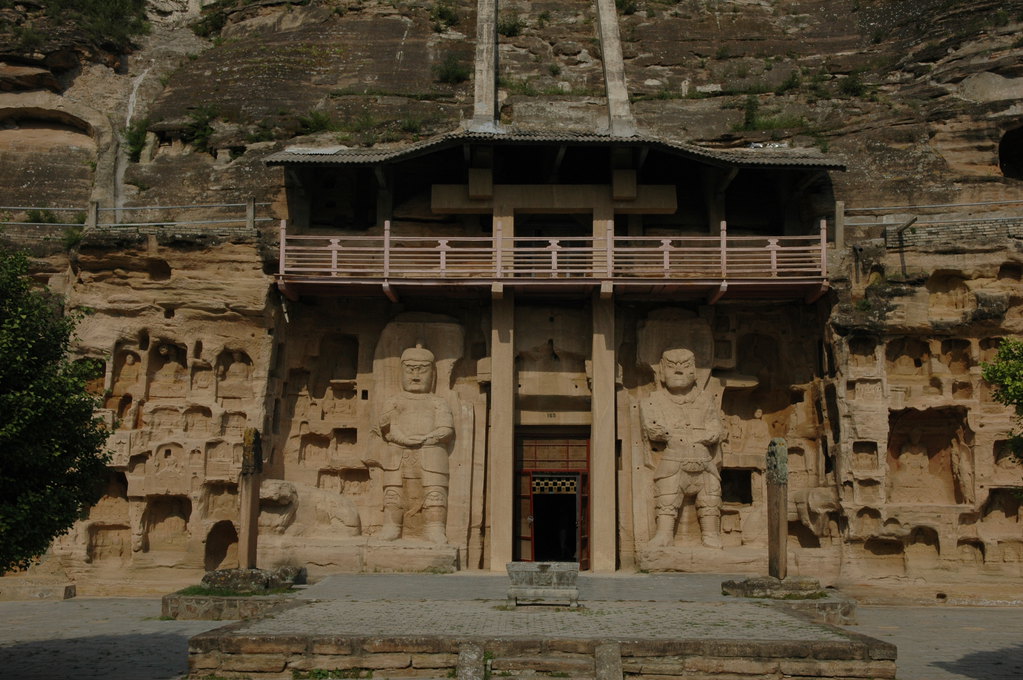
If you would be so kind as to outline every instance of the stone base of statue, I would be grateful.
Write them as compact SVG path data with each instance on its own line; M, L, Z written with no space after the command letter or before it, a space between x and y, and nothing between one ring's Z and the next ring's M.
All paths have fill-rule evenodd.
M316 579L332 573L389 572L418 572L449 573L459 570L459 551L456 546L435 544L424 540L413 539L383 540L370 536L339 538L299 535L291 536L265 536L260 536L258 564L294 563L307 566L310 578Z
M641 548L636 554L636 567L642 571L655 572L732 573L762 573L767 571L767 556L763 547L739 546L720 548L710 548L698 543L695 545Z
M456 546L439 544L419 539L399 539L391 541L368 537L365 549L363 571L372 572L416 572L449 573L459 570L459 551Z
M732 596L775 600L778 606L799 612L817 621L838 625L851 625L856 623L856 601L834 589L823 588L818 580L808 577L788 577L784 579L760 576L737 580L723 581L722 586L723 594Z

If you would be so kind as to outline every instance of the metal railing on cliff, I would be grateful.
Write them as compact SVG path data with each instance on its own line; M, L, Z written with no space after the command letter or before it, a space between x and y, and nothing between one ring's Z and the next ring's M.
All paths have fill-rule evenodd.
M894 249L922 246L956 248L966 240L1006 238L1023 238L1023 199L1008 200L866 207L846 207L844 202L837 202L835 217L836 247L842 248L846 239L853 241L868 238L883 238L887 248Z
M28 243L63 240L67 246L88 231L113 233L243 236L255 235L258 225L276 221L266 213L270 204L250 199L244 202L153 206L102 207L97 201L85 207L0 206L0 228L10 240Z

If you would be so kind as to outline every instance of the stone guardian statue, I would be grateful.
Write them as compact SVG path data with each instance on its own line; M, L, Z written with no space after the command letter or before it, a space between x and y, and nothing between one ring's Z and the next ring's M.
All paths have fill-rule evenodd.
M721 505L720 458L719 443L723 434L720 412L716 400L697 382L695 354L687 349L670 349L663 352L659 365L659 387L641 405L640 412L644 434L654 452L662 453L653 473L656 510L656 532L647 547L667 547L673 544L677 517L686 499L694 497L704 546L721 549L720 528ZM647 465L653 468L651 456Z
M395 540L402 537L405 517L413 515L421 510L423 522L423 539L445 545L449 475L449 447L455 433L452 412L445 400L434 394L435 368L433 353L418 345L403 351L400 359L402 392L384 403L377 424L382 438L387 444L381 461L383 489L384 521L378 537L385 540ZM421 507L410 507L410 500L422 498Z

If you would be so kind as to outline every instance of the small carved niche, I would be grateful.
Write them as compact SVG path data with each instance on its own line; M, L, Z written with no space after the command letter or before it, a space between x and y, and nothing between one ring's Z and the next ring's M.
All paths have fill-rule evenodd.
M206 464L206 474L207 478L229 479L233 478L237 467L241 465L240 456L235 454L240 446L223 440L215 440L207 443L205 452Z
M972 399L973 395L973 387L971 383L966 381L954 381L952 387L952 397L955 399Z
M948 368L951 373L955 375L968 375L972 364L971 353L971 345L970 340L954 338L941 341L941 347L942 361Z
M301 436L300 444L299 461L309 466L314 467L327 466L329 459L329 455L331 440L329 436L316 433L306 433Z
M940 545L938 533L932 527L917 526L912 529L907 537L905 550L908 564L910 568L932 568L938 566L940 553Z
M985 548L982 541L975 539L959 539L957 543L957 554L960 562L967 565L980 565L984 563L985 559Z
M877 340L871 337L857 336L850 339L848 344L850 363L854 366L864 368L871 368L875 366L876 362L876 356Z
M872 537L864 542L863 546L865 555L870 561L872 574L876 576L900 576L905 574L905 551L902 541L888 538Z
M1019 459L1013 452L1011 440L996 440L993 444L993 457L995 464L999 467L1007 469L1018 468L1021 464Z
M986 533L997 533L1001 531L1018 532L1020 521L1020 501L1015 495L1012 489L997 488L991 490L988 500L984 505L981 512L981 521Z
M855 532L860 536L869 536L878 532L881 527L881 514L876 508L865 507L856 512L855 519Z
M244 412L236 411L231 411L223 414L221 420L221 430L222 436L229 437L241 437L244 433L247 422L247 416Z
M246 352L238 349L226 349L221 352L216 361L217 395L218 399L244 399L252 396L252 390L250 380L252 369L252 360Z
M140 356L132 350L123 349L116 352L114 360L111 395L107 402L119 403L120 398L124 395L139 395L140 382L142 370Z
M203 519L215 519L232 518L238 516L238 502L237 483L223 481L211 481L203 484L202 488L200 504Z
M989 362L995 359L998 349L1004 339L1000 337L992 337L981 339L979 343L980 353L980 358L982 362Z
M752 483L752 469L726 469L721 470L722 501L726 503L734 503L748 505L753 504Z
M1017 262L1004 262L999 268L997 275L998 280L1012 282L1020 282L1023 277L1023 265Z
M191 501L187 496L168 495L149 497L143 515L143 523L146 539L147 551L170 550L183 550L188 540L188 525L191 512Z
M101 562L119 564L124 564L130 559L131 551L131 539L129 526L125 524L97 524L89 525L86 552L89 562L94 564Z
M929 374L930 370L929 364L931 355L929 345L921 340L910 337L901 337L890 340L886 347L886 357L888 372L894 374L923 376Z
M103 495L89 513L89 519L93 521L102 521L113 524L126 524L128 520L128 485L126 476L124 472L119 472L108 469L107 482Z
M335 428L333 431L333 437L338 449L352 447L356 445L358 440L358 430L355 428Z
M973 296L966 283L966 279L960 272L944 271L939 271L932 274L925 285L930 294L929 299L929 305L931 312L939 315L952 313L956 315L973 307Z
M189 381L189 376L186 365L187 350L184 346L169 342L161 342L151 349L149 363L149 397L179 397L184 395L188 387Z
M212 433L213 428L212 413L211 409L205 406L195 405L186 409L184 415L184 430L189 433L208 434Z
M204 566L207 571L236 568L239 566L238 555L238 534L232 522L228 520L223 520L214 524L206 538L204 554Z
M855 441L852 446L853 452L853 466L854 470L867 471L879 470L878 457L878 447L877 442L871 441Z

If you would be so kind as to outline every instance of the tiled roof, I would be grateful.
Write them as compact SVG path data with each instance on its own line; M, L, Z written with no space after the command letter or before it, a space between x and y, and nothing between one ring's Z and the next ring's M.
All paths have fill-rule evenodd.
M536 132L506 132L459 131L445 134L413 144L388 148L350 148L342 146L314 147L291 146L268 156L264 161L269 165L373 165L408 159L469 142L485 142L497 145L563 144L585 146L617 145L622 146L649 147L718 165L745 167L783 167L809 169L846 170L846 164L840 159L825 155L814 149L773 148L715 149L645 137L617 137L608 135Z

